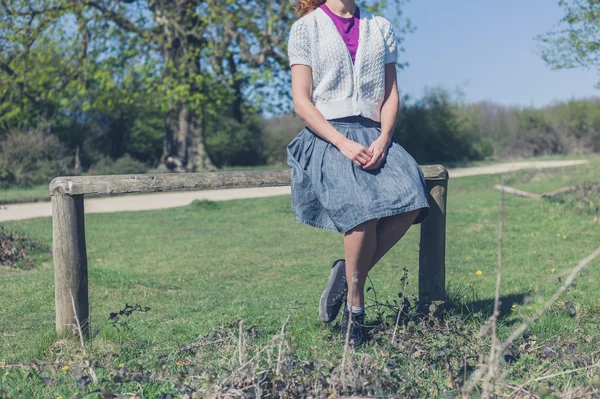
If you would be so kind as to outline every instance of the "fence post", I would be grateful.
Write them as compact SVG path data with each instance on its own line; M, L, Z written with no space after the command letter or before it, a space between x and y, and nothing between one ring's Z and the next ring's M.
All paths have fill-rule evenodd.
M447 171L443 180L427 180L427 187L429 194L430 213L426 220L421 224L419 266L419 303L423 306L427 306L434 301L445 301L445 253L446 231L446 207L448 178Z
M72 332L76 324L77 317L85 335L89 326L88 275L84 220L84 195L58 195L52 196L53 230L53 252L55 280L56 331L60 334ZM73 300L75 305L76 315L73 306Z

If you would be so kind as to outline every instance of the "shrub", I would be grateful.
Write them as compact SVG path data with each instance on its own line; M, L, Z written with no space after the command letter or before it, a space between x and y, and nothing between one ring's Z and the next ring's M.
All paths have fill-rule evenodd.
M42 128L23 132L12 132L5 136L0 143L0 181L3 186L13 185L26 186L49 183L55 176L70 174L72 160L65 148L58 138Z
M419 163L452 162L481 159L492 154L490 142L483 142L477 132L475 124L470 114L462 107L452 99L450 93L442 89L428 90L423 98L413 105L407 105L400 112L395 134L398 140Z
M233 118L229 117L218 118L207 120L206 127L206 149L212 161L217 167L228 166L252 166L265 164L265 159L263 153L264 142L263 135L259 118L249 114L244 122L239 122Z
M304 122L294 114L288 114L283 116L264 120L263 125L265 139L264 154L268 164L285 164L287 161L287 156L286 147L305 126Z
M106 175L129 174L139 174L148 172L149 166L146 164L137 160L133 159L130 155L126 154L126 155L115 160L108 158L103 158L88 169L88 174L93 175Z

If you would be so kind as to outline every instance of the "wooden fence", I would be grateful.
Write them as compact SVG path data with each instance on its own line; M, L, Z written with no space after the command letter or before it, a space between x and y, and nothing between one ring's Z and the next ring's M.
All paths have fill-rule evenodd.
M57 177L50 184L50 193L52 201L53 235L53 254L55 275L56 328L58 333L71 332L78 319L85 333L88 329L89 313L88 277L84 215L84 195L89 194L115 194L161 192L284 186L290 185L290 170L264 170L256 171L209 172L204 173L95 176ZM419 301L423 304L445 299L445 255L446 205L448 174L442 165L422 166L430 196L431 211L429 216L421 225L419 271Z

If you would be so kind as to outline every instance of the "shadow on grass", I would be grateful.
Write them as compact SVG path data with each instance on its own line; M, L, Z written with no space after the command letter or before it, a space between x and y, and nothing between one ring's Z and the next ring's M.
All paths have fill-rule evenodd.
M445 323L443 319L455 324L470 324L476 330L493 314L494 306L494 298L478 299L468 299L463 295L459 295L455 292L449 294L446 302L440 305L433 305L429 307L422 307L417 302L405 299L401 314L398 319L399 301L374 304L368 313L365 325L367 343L374 335L380 335L387 330L393 329L397 319L399 325L407 326L411 322L421 325L420 329L430 324ZM514 325L518 320L509 318L514 305L520 305L530 301L530 293L524 292L500 296L499 322L506 326ZM337 321L330 326L332 335L341 335L341 314Z
M489 317L492 315L494 308L494 298L477 299L465 302L452 298L447 301L447 309L458 315L469 316L480 313L485 318ZM529 293L524 292L524 293L505 295L500 296L500 307L499 320L503 320L509 316L512 310L512 306L516 304L518 305L523 304L529 301L530 297Z

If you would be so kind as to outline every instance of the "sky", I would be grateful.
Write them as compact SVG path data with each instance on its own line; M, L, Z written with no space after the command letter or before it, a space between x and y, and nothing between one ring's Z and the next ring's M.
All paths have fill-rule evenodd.
M583 69L565 70L551 70L536 53L540 44L533 38L550 30L564 15L556 0L411 0L404 8L404 16L410 19L418 30L407 36L404 44L405 52L399 55L409 63L408 69L399 71L398 83L401 93L417 99L423 95L425 87L441 86L451 90L459 89L468 103L487 100L507 105L531 106L540 107L559 101L600 95L600 91L593 87L600 79L596 72Z

